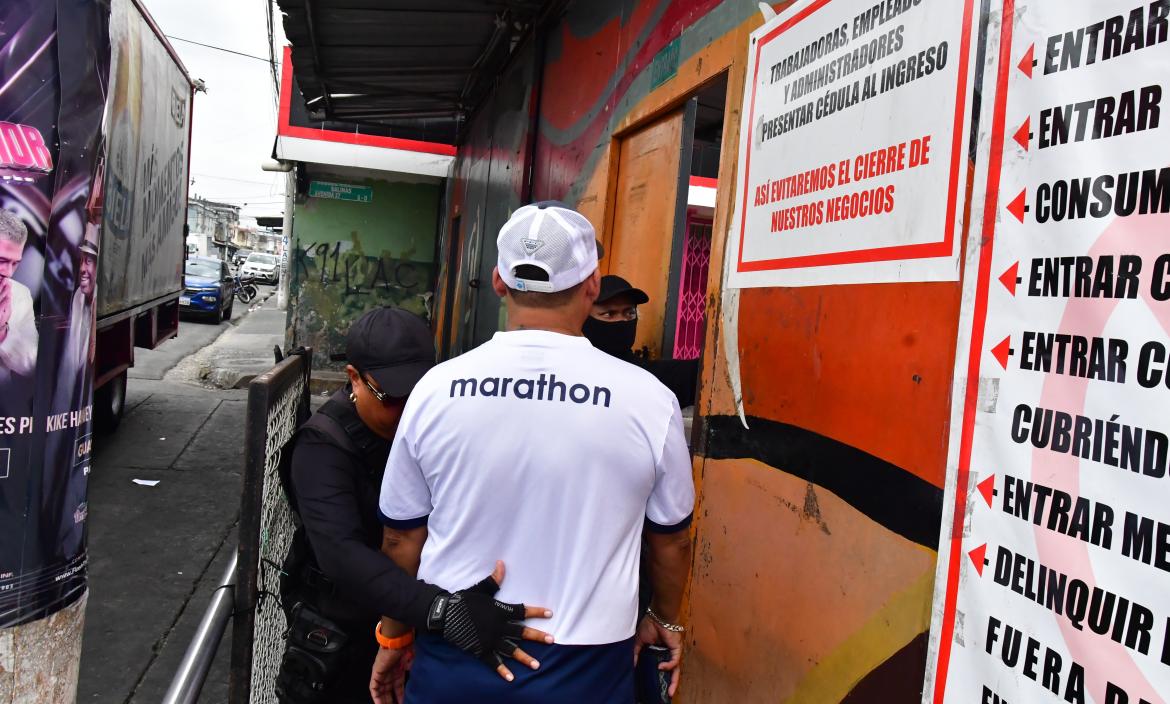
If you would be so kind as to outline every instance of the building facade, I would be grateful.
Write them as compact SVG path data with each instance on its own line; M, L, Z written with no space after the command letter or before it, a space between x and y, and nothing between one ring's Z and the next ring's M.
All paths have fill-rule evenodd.
M960 299L959 282L721 291L724 249L733 203L749 34L765 21L755 0L593 0L553 3L487 79L483 98L462 116L456 160L445 186L434 312L440 354L450 357L480 344L504 325L502 305L487 284L496 261L495 236L512 211L528 202L555 198L577 208L593 222L606 251L601 272L620 274L651 294L640 318L638 343L656 357L686 356L684 336L702 360L693 436L695 478L700 496L695 525L696 556L687 597L688 652L679 702L840 702L885 704L919 702L924 678L946 466L951 379ZM700 213L685 195L691 182L713 189L711 207Z
M1031 571L1039 563L994 541L1074 566L1084 607L1090 586L1125 572L1127 590L1166 593L1166 571L1130 572L1130 557L1067 542L1060 520L1009 514L1004 468L1065 487L1058 512L1088 514L1081 487L1139 505L1162 489L1110 468L1110 446L1090 448L1088 435L1128 415L1168 418L1165 399L1122 390L1125 380L1068 368L1033 343L1054 335L1019 326L1121 330L1162 354L1170 257L1158 238L1170 214L1170 168L1157 159L1167 141L1130 109L1142 89L1152 102L1169 63L1165 2L1110 5L1079 0L912 2L860 0L560 0L482 4L435 0L426 12L321 1L318 14L286 1L286 31L312 120L354 119L392 129L448 134L457 148L441 201L433 322L437 347L445 358L473 349L505 326L504 311L491 287L496 235L515 209L533 201L560 200L589 217L605 250L600 272L624 276L651 297L640 309L637 343L650 358L700 359L691 443L698 504L692 528L695 552L686 599L687 651L680 702L889 703L1003 701L990 687L1001 686L1017 701L1162 701L1170 681L1147 644L1097 637L1066 617L1054 590L1038 615ZM1094 294L1083 272L1081 293L1057 292L1057 261L1074 262L1083 268L1118 255L1156 264L1153 289L1118 303L1110 260ZM912 219L877 218L871 199L853 210L832 197L827 175L898 191L902 212L946 210L922 242ZM947 165L930 184L905 185L899 153L943 134L948 144L930 157ZM946 114L914 140L871 144L861 115L876 115L880 128L911 123L926 113ZM844 240L837 251L746 261L742 245L749 234L766 248ZM1124 105L1120 127L1070 133L1073 103L1086 116L1091 92L1102 115ZM817 121L834 135L807 129L791 140L821 135L802 160L763 142ZM859 223L853 231L787 224L822 205ZM1155 430L1147 476L1165 478L1166 432ZM1151 541L1154 522L1129 512L1130 546ZM826 268L877 263L883 274L828 279ZM1155 641L1170 644L1170 621L1143 607ZM1065 651L1091 666L1054 684ZM744 262L800 274L750 279ZM1042 683L1036 674L1041 631L1051 636ZM872 234L904 238L874 259ZM941 268L929 275L902 273L933 257ZM1114 675L1139 694L1107 694ZM1032 633L1004 625L1005 615L1028 619ZM1109 189L1125 180L1131 199L1111 200ZM1114 96L1115 85L1136 80L1150 85ZM756 95L768 94L772 113L755 112ZM1080 40L1102 29L1113 38L1099 44ZM956 82L927 79L945 64ZM997 404L1012 393L1014 421ZM888 92L919 81L924 93ZM1040 565L1051 585L1067 576ZM762 170L753 151L775 161ZM1074 419L1082 441L1069 441Z
M187 206L188 248L189 253L193 248L201 256L210 256L224 258L229 254L229 250L243 246L238 241L241 236L239 221L239 206L211 201L194 196L189 198Z

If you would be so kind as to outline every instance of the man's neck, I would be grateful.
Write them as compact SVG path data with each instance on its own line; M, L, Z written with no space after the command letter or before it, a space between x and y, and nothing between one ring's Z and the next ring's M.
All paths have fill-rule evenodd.
M574 336L582 336L581 324L573 325L572 321L568 320L564 311L552 309L526 308L514 305L509 305L507 331L524 330L539 330Z

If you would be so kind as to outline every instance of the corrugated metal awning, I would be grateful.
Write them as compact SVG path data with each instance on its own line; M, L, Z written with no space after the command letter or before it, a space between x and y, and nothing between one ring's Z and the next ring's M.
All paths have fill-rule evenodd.
M493 77L504 66L517 42L555 1L545 0L277 0L284 16L285 33L293 47L292 58L296 77L313 121L335 121L387 126L394 136L453 143L467 117L491 89Z

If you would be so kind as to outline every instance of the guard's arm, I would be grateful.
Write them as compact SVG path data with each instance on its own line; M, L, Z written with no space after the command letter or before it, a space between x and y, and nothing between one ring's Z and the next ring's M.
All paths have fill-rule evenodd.
M300 515L319 567L346 597L377 613L390 615L414 626L425 627L427 613L431 603L443 590L415 579L380 551L368 545L362 522L357 482L365 478L357 476L350 465L351 461L344 453L327 444L302 440L295 451L292 467L292 479Z
M413 577L417 575L423 547L428 533L426 525L413 528L399 529L384 526L383 533L382 552L407 574ZM394 638L404 635L412 626L385 615L382 617L381 631L386 637Z

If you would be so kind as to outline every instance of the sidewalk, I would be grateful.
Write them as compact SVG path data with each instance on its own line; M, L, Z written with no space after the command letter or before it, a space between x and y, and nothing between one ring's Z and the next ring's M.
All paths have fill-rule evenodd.
M235 545L241 486L243 432L246 391L217 392L164 381L145 381L135 384L134 404L117 433L99 441L90 482L89 568L91 589L84 636L78 702L159 702ZM228 645L224 642L201 701L222 703L226 698ZM153 487L139 484L133 480L158 481Z
M276 309L277 299L271 290L266 297L252 306L252 311L202 350L178 363L163 378L170 381L196 382L219 389L244 389L255 376L270 368L274 362L273 347L284 347L286 311Z
M78 702L156 704L162 698L236 546L243 462L243 440L247 391L240 389L207 388L208 382L239 387L273 366L272 346L283 342L284 312L276 309L274 295L225 329L184 323L180 335L185 350L143 351L128 391L126 415L117 433L97 438L89 491L89 560L90 596L84 632ZM229 627L199 701L220 704L226 701L230 644Z

